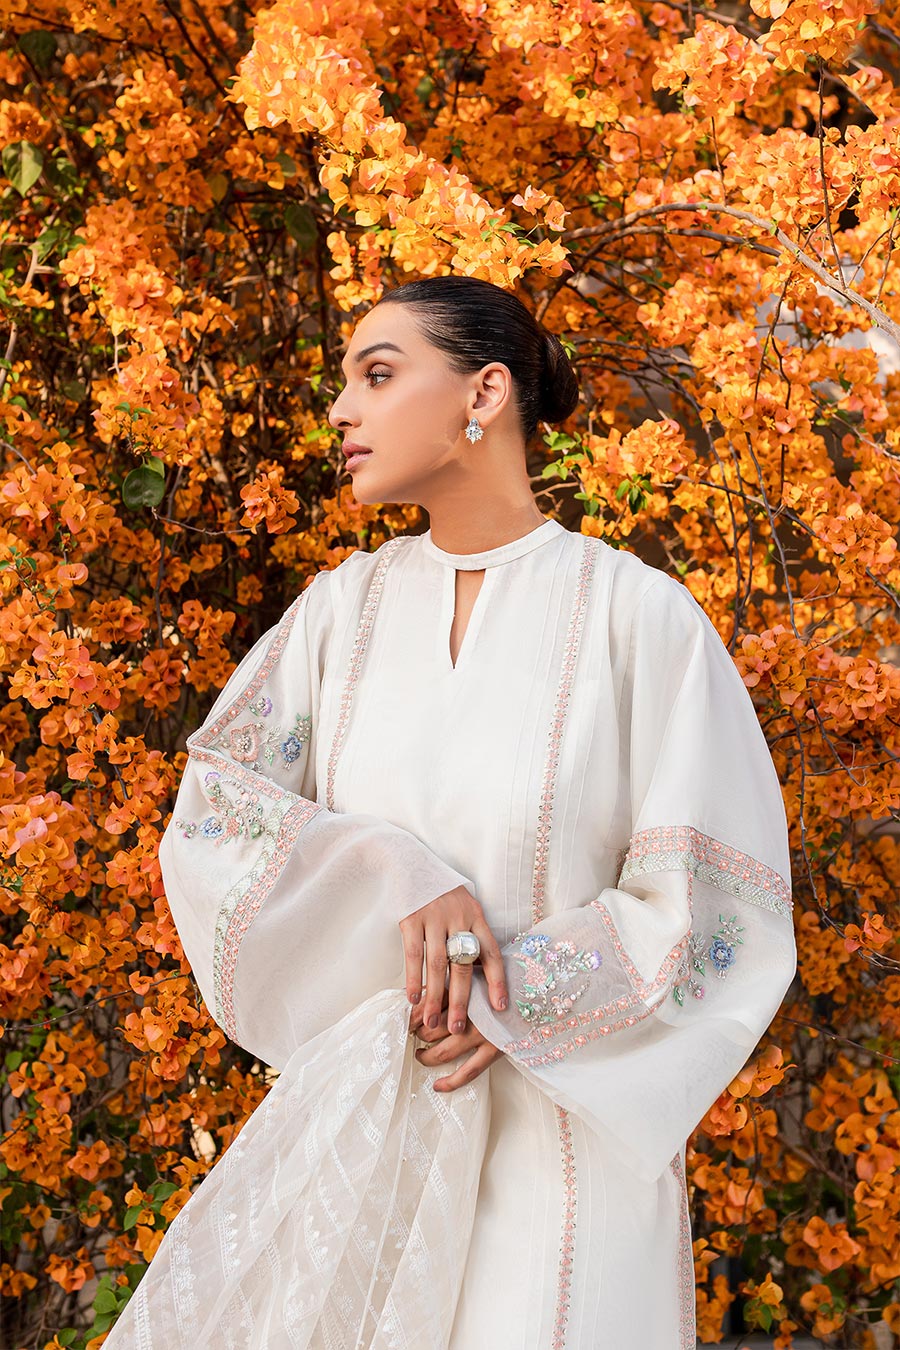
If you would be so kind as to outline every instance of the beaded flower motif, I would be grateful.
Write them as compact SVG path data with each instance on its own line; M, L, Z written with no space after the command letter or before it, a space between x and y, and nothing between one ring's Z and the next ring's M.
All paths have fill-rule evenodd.
M206 793L215 812L198 823L181 819L174 822L185 838L192 839L198 835L219 843L238 837L257 838L266 830L264 810L258 795L237 784L236 796L230 797L225 789L222 775L214 771L206 774L204 780Z
M267 696L260 696L247 706L255 720L230 728L217 737L212 744L228 753L233 760L259 773L263 772L262 759L272 766L279 753L285 767L289 768L300 758L304 745L309 743L311 735L311 716L297 714L286 733L279 725L270 727L265 721L273 711L273 703ZM266 829L263 806L257 794L240 785L232 798L225 790L221 773L209 773L205 777L206 792L214 812L199 822L181 819L174 821L187 839L199 836L220 843L237 837L258 838Z
M238 762L261 771L261 759L271 766L280 752L284 767L291 767L300 757L304 745L309 744L311 733L311 716L297 714L288 730L284 731L280 725L269 726L266 721L273 711L272 700L262 695L248 705L248 711L254 714L254 720L229 729L216 739L215 744L226 751Z
M573 988L568 988L580 973L596 971L603 962L599 951L588 951L577 947L572 942L563 940L552 943L548 935L533 932L517 940L520 950L514 957L523 972L519 998L514 1001L523 1020L535 1023L549 1022L566 1016L575 1002L589 988L589 981L585 981Z
M705 997L706 991L703 981L707 975L706 962L709 961L718 977L723 979L736 961L736 944L743 944L743 939L738 935L744 931L743 926L738 925L736 915L729 919L719 914L720 927L710 939L699 932L691 933L689 939L689 950L686 954L672 990L672 995L679 1005L684 1005L686 988L696 1000Z

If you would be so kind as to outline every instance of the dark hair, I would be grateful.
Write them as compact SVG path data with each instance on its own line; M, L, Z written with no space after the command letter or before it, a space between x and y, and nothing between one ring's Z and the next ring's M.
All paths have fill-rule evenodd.
M426 340L449 356L451 368L461 374L473 372L494 361L507 365L511 375L524 438L527 444L535 436L539 422L557 423L566 419L578 405L579 389L576 373L559 339L540 325L525 304L511 292L483 279L460 275L421 278L386 292L377 304L398 303L412 306Z

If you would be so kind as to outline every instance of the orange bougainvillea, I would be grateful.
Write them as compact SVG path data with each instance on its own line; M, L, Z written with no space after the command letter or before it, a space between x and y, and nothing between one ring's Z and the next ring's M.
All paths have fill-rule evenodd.
M696 7L662 0L451 0L190 0L0 0L0 675L0 1340L12 1350L99 1347L177 1212L268 1091L266 1070L225 1038L199 999L164 897L156 851L184 762L184 743L246 650L318 571L426 523L418 506L356 503L328 417L353 324L386 290L412 277L458 271L513 288L566 344L579 370L583 399L566 427L543 427L527 461L538 505L570 528L631 550L680 579L712 618L757 708L785 794L796 905L798 978L750 1061L698 1123L687 1148L701 1342L756 1328L787 1350L803 1332L871 1350L900 1342L900 424L900 8L895 0L762 0Z

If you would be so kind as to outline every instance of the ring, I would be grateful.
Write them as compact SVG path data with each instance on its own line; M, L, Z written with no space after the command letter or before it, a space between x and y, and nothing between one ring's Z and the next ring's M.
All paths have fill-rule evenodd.
M470 931L460 931L449 936L446 941L446 946L448 961L454 964L471 965L480 955L480 942L477 936Z

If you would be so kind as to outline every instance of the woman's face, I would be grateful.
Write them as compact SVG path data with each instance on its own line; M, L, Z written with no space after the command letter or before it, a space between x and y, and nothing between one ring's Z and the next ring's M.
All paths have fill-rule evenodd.
M354 442L372 451L350 471L354 496L359 503L415 503L424 506L449 485L472 447L463 434L476 400L478 376L452 372L444 353L429 343L419 330L409 307L394 303L374 307L358 322L342 364L346 382L329 411L329 423L343 434L344 444Z

